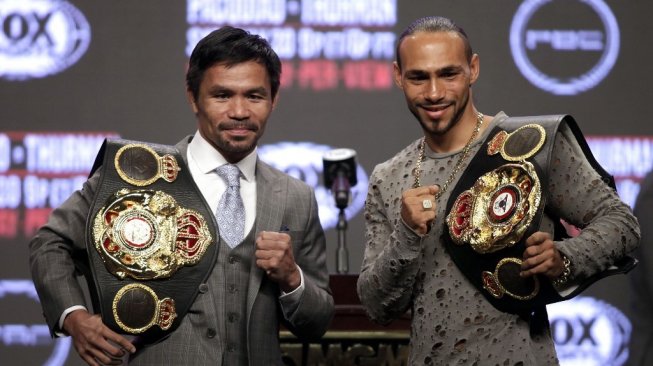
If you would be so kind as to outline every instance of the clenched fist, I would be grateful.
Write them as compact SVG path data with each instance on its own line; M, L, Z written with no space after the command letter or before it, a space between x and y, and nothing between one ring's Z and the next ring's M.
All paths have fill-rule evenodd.
M561 255L551 238L550 234L543 232L535 232L525 242L526 248L523 255L523 259L521 277L528 277L537 274L543 274L551 279L555 279L563 273L564 267L563 260Z
M294 259L290 236L286 233L282 232L272 232L264 231L259 233L256 242L255 258L257 266L265 271L268 277L273 281L278 283L282 291L288 293L299 287L301 280L301 275Z
M439 186L435 185L427 186L410 189L402 193L401 217L406 224L421 235L427 234L429 230L431 222L436 218L436 210L435 195L439 190Z

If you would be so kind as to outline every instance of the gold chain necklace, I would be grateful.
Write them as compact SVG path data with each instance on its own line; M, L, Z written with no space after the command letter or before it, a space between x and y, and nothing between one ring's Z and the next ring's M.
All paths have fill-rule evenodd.
M436 201L447 189L461 168L471 149L472 144L476 138L480 130L483 120L484 115L477 111L477 124L469 140L463 148L461 155L449 177L434 196ZM425 153L425 138L423 138L419 147L419 153L415 168L413 171L413 175L415 179L413 186L414 189L421 186L420 182L421 166Z

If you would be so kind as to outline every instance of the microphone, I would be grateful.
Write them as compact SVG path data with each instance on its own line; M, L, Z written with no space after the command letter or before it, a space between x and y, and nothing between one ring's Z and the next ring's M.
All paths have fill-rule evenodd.
M341 148L328 151L323 155L323 167L325 186L330 189L333 194L335 201L337 207L342 210L350 204L351 198L351 187L357 185L356 166L355 158L357 153L352 149Z
M346 247L346 241L345 234L347 227L345 208L351 203L351 187L357 185L356 166L355 158L357 153L351 149L341 148L328 151L323 156L323 169L325 186L331 190L334 196L335 202L339 210L338 221L336 228L338 232L338 246L336 250L336 269L339 274L348 274L348 251Z

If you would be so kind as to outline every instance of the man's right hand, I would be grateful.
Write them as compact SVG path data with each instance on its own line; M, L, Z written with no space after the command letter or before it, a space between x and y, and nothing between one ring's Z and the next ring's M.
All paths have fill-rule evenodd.
M402 193L402 197L401 216L404 222L417 233L421 235L426 235L429 230L431 222L436 218L436 209L435 194L441 189L436 185L427 186L410 189ZM424 208L425 199L430 202L431 208Z
M80 356L87 364L92 366L107 365L119 365L123 363L121 359L125 354L125 350L133 354L136 350L134 346L129 340L114 332L104 325L99 315L92 315L83 309L79 309L72 312L66 316L63 325L64 330L73 338L73 343L76 350Z

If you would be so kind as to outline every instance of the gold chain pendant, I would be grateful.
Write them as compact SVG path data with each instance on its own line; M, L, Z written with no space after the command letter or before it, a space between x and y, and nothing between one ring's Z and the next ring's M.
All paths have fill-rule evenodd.
M436 201L444 192L445 193L451 183L452 183L468 156L472 145L478 134L482 125L484 116L481 112L477 112L477 121L476 126L470 138L462 150L461 155L449 177L434 196ZM419 153L415 168L414 167L413 173L415 180L412 188L416 188L421 186L420 180L421 170L421 165L425 155L425 144L426 146L425 138L423 138L419 147Z

